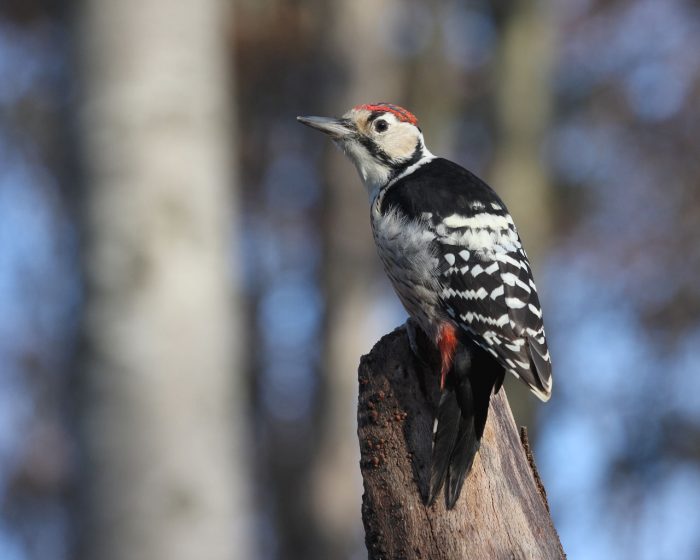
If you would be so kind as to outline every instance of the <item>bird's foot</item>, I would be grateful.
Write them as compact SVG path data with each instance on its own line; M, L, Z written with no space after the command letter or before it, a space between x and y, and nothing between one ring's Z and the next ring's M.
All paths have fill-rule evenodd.
M431 350L426 347L428 344L428 340L424 333L415 320L409 317L404 324L404 328L407 334L411 351L418 361L426 368L430 368L432 362L431 357Z

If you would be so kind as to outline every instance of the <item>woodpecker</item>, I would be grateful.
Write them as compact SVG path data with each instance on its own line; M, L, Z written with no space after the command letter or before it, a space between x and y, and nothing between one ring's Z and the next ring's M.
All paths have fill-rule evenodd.
M427 148L416 116L400 106L383 103L357 105L340 118L297 117L298 121L328 135L353 162L369 195L371 226L379 257L398 297L409 314L408 331L412 349L417 352L416 327L423 331L440 352L440 400L433 439L428 504L432 504L443 486L448 509L454 507L479 448L486 421L491 394L498 393L507 371L523 381L541 401L548 401L552 388L551 362L543 324L542 312L530 265L514 223L503 201L486 183L456 163L434 156Z

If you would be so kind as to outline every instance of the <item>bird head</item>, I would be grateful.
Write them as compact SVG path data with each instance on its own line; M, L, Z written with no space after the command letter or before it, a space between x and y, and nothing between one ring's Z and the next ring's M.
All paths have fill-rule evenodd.
M298 121L327 134L339 146L355 165L371 197L411 166L432 155L425 146L422 133L415 116L405 109L388 103L358 105L339 118L315 117L297 117Z

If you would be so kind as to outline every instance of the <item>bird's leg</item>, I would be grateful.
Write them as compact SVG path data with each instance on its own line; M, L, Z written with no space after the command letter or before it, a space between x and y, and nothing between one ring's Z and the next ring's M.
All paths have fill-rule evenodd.
M409 341L409 345L414 355L423 366L427 368L430 366L430 360L426 359L426 354L425 349L421 347L422 345L419 341L419 336L423 336L425 338L417 322L410 316L406 321L404 325Z
M418 376L419 384L422 393L428 402L433 402L432 391L428 388L433 386L427 382L430 377L436 373L436 365L439 360L438 350L431 340L424 332L415 319L410 318L403 324L409 340L409 345L414 356L420 365L419 371L423 374Z

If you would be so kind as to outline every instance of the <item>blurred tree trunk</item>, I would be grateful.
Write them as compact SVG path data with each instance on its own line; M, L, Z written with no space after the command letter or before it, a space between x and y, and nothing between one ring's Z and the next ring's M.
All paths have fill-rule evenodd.
M548 0L532 1L518 0L509 3L501 21L501 37L496 68L497 78L495 117L497 137L497 149L491 174L492 180L508 203L516 221L527 238L527 246L530 256L541 255L546 248L551 231L551 209L552 199L551 184L547 175L543 149L545 135L550 121L552 98L550 78L553 59L553 24Z
M244 440L247 401L240 385L242 335L231 291L230 240L235 210L230 190L232 153L230 95L223 24L229 21L226 4L220 0L174 3L163 0L133 1L87 0L79 5L78 22L84 100L80 121L86 188L84 205L85 265L87 285L82 426L86 456L85 513L80 554L85 559L173 560L253 558L247 521L250 511Z
M552 97L550 78L553 60L554 27L548 0L500 2L497 10L501 37L497 53L495 102L494 113L496 133L496 150L489 182L504 199L514 217L528 254L536 270L546 250L552 231L553 199L552 186L547 174L544 150L544 142L551 115ZM508 376L507 385L513 396L513 410L520 423L532 425L534 399L524 395L529 392L522 383Z
M323 402L323 429L313 479L315 516L326 549L320 558L348 558L361 546L360 506L361 480L357 466L359 458L355 423L357 359L369 349L379 333L368 332L372 312L381 293L377 288L380 275L369 223L367 196L353 167L339 150L329 147L324 168L324 288L326 305L325 352L322 384L325 398ZM380 14L384 13L390 1L345 0L334 3L324 38L327 55L343 68L344 74L330 89L326 106L316 108L319 114L338 115L358 103L401 99L401 65L392 61L381 43Z

